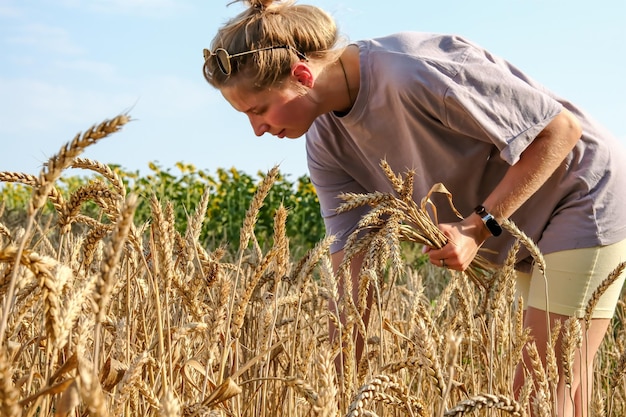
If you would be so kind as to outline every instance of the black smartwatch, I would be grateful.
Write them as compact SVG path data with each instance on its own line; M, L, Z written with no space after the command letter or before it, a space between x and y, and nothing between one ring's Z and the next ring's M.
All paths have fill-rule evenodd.
M499 236L502 232L502 228L493 215L486 211L485 207L479 204L473 211L480 216L482 220L486 227L493 236Z

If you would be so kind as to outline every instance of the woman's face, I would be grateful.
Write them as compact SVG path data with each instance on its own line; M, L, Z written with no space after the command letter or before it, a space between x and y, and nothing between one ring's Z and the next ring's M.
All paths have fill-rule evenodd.
M292 85L283 88L260 91L251 91L239 85L221 88L221 93L230 104L238 111L246 114L257 137L269 133L280 138L298 138L306 133L316 117L314 103L309 99L307 94L302 94L302 90Z

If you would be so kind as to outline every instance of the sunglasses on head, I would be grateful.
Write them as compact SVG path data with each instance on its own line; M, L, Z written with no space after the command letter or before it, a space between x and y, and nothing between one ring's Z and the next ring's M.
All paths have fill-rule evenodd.
M219 68L224 75L230 75L232 71L231 58L233 58L248 54L254 53L267 50L282 49L286 49L292 51L302 60L306 61L308 60L305 54L288 45L276 45L274 46L266 47L229 55L228 51L222 48L218 48L212 51L205 49L203 51L205 62L211 57L215 56Z

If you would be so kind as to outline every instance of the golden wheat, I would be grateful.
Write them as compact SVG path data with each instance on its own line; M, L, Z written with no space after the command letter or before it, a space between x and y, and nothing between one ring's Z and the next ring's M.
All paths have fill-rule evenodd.
M34 187L34 198L54 202L53 216L32 218L37 223L9 227L0 220L0 289L5 313L0 341L0 413L9 416L211 416L393 416L530 415L553 415L556 365L562 366L566 381L573 378L572 353L581 347L579 321L566 321L563 333L553 326L545 367L523 324L523 300L514 298L515 262L520 245L528 245L541 266L541 254L522 233L500 269L485 264L478 277L407 262L401 241L416 245L437 243L436 211L427 197L414 205L413 173L398 175L382 162L395 194L344 195L344 209L371 206L360 233L349 236L345 262L333 272L329 250L334 237L328 236L301 257L293 260L286 232L290 212L281 205L275 213L273 246L261 249L254 232L259 210L278 172L272 169L261 181L242 227L240 252L228 255L223 247L211 248L200 244L200 232L211 196L208 185L197 207L192 208L184 234L178 231L172 202L151 200L152 221L137 228L131 220L138 198L124 194L126 188L111 167L75 156L86 146L118 129L124 119L78 137L52 160L40 178L22 174L0 173L0 180ZM623 378L626 367L626 305L622 296L594 370L592 415L612 417L626 413ZM54 180L69 166L95 171L101 178L63 201L55 186ZM512 379L525 351L529 354L527 377L516 396L512 391ZM93 219L80 210L86 198L93 199L106 219ZM588 311L607 285L620 270L616 269L592 297ZM364 339L364 355L356 359L356 336ZM373 302L369 323L363 319L370 294ZM557 353L558 332L565 348ZM43 201L33 201L31 207L40 207ZM435 222L425 211L435 212ZM359 279L352 283L353 269Z

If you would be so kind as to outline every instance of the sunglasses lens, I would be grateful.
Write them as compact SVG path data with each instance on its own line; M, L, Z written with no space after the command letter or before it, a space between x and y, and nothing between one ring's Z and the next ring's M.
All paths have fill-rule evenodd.
M229 75L231 71L230 58L228 53L226 50L219 48L220 49L216 49L214 53L215 53L218 65L220 69L225 75Z

